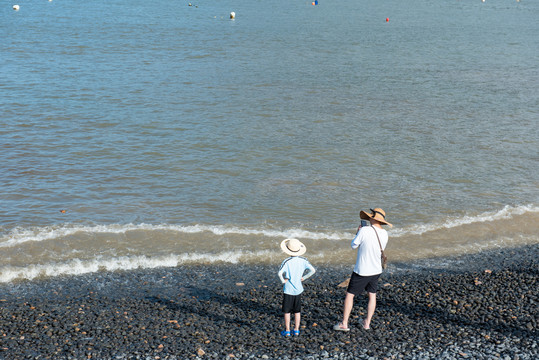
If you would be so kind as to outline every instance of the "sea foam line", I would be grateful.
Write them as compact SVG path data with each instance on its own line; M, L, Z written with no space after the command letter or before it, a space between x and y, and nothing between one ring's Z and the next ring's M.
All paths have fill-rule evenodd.
M73 235L78 233L99 234L125 234L126 232L139 230L150 231L171 231L189 234L207 232L220 236L229 234L250 235L259 235L269 237L293 237L316 240L321 239L338 240L349 237L349 233L329 232L331 233L315 232L299 229L276 230L268 229L254 229L220 225L190 225L186 226L165 224L157 225L143 224L129 224L121 225L117 224L109 225L81 226L75 225L66 225L61 227L49 226L41 228L28 229L18 228L13 229L10 233L0 238L0 247L9 247L32 241L37 242L49 240Z
M161 267L175 267L182 264L199 263L209 263L222 262L234 264L238 263L242 258L249 257L266 257L271 256L271 252L266 250L255 252L225 252L214 254L205 253L169 255L152 257L146 256L126 256L114 258L102 259L91 259L87 260L73 259L64 263L40 264L34 264L23 267L17 267L7 266L0 269L0 282L8 282L25 279L30 280L40 277L54 277L64 275L80 275L102 271L132 270L137 269L151 269Z
M483 213L476 216L465 216L448 219L442 222L438 222L427 224L416 224L400 229L398 228L390 232L391 237L398 237L408 235L420 235L432 231L444 229L448 229L470 224L488 222L507 219L527 213L535 213L539 212L539 207L531 205L512 206L506 205L504 208L498 211L492 211Z
M51 226L30 229L20 228L15 228L8 234L0 238L0 248L14 246L32 241L37 242L55 239L80 233L95 234L124 234L130 231L171 231L188 234L208 232L218 236L231 234L246 235L253 235L277 238L295 237L300 239L321 240L349 240L352 235L350 231L315 232L302 229L290 229L282 230L249 228L245 227L218 225L173 225L167 224L155 225L141 223L143 224L128 224L122 225L118 224L106 225L84 226L77 225ZM527 213L539 213L539 207L532 205L510 206L506 205L502 210L487 212L474 216L465 216L448 219L442 222L423 224L413 224L404 228L395 227L390 232L390 237L399 237L407 235L420 235L427 232L452 228L464 225L506 219Z

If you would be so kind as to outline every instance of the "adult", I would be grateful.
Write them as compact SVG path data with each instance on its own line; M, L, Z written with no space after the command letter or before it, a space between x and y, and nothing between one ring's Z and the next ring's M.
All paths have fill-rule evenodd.
M392 227L390 223L386 221L386 213L380 208L373 208L370 212L360 211L360 218L370 222L370 226L365 226L361 227L352 241L350 246L354 249L358 248L356 263L351 277L348 286L344 302L343 315L342 321L334 326L334 330L341 331L349 331L349 318L353 305L355 296L359 295L367 291L369 300L368 301L367 314L366 318L360 320L362 327L367 330L370 329L370 325L376 306L376 294L378 283L378 279L383 270L381 258L381 248L385 250L388 240L388 235L386 230L382 228L382 225L388 225Z

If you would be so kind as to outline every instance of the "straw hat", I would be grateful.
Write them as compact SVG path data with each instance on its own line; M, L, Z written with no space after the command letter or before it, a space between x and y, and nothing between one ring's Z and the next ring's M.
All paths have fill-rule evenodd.
M287 254L293 256L299 256L303 255L306 251L306 249L305 245L298 240L293 238L288 238L290 239L286 239L281 242L281 249Z
M386 215L383 209L379 208L374 208L376 209L370 209L370 214L364 211L360 211L360 218L366 220L374 219L382 224L391 226L392 227L393 225L385 220Z

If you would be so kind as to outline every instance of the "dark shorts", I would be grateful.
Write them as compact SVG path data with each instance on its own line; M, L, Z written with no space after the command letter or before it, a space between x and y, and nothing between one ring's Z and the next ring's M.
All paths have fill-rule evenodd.
M372 293L376 293L377 291L378 279L381 274L370 276L363 276L356 274L358 273L353 272L348 286L347 291L348 292L356 296L360 295L365 291Z
M301 311L301 294L297 295L292 295L284 294L283 299L282 305L282 309L283 313L300 313Z

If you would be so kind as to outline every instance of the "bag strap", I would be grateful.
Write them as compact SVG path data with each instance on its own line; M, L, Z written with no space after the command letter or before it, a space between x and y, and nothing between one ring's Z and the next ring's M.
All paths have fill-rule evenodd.
M384 256L384 250L382 248L380 240L376 230L374 226L372 226L373 230L374 230L377 237L381 252L382 256Z

